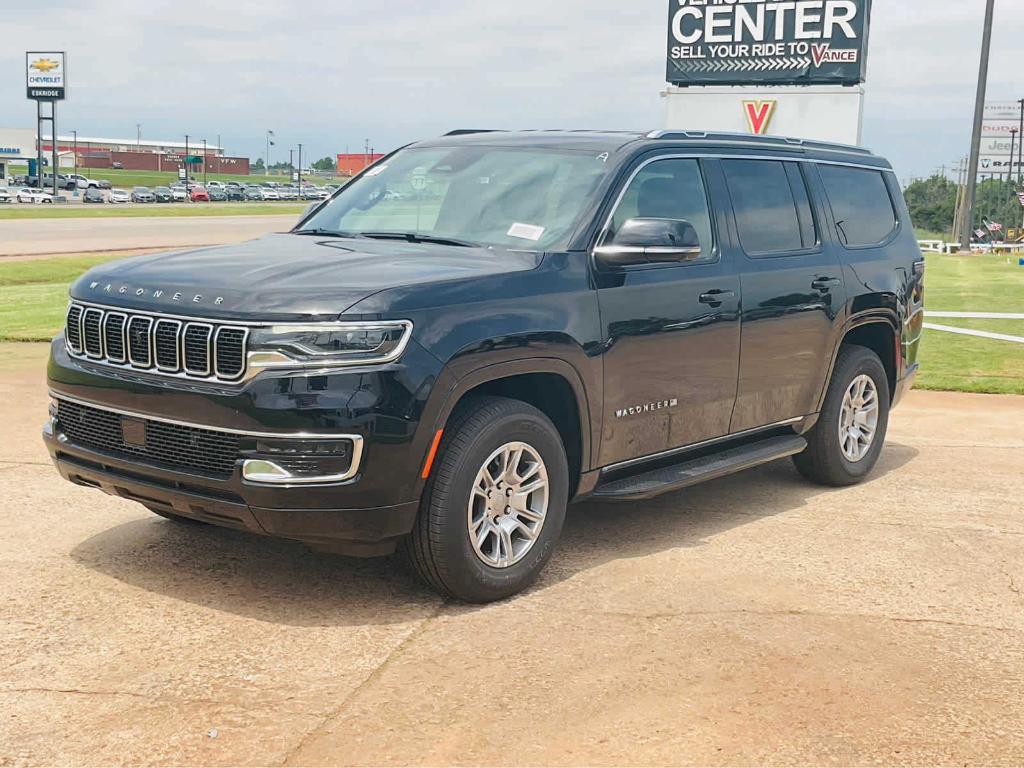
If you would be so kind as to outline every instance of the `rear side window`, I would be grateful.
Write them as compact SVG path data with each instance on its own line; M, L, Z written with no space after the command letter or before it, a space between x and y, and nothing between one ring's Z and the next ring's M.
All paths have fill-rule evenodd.
M840 241L848 247L860 247L876 245L888 239L897 226L897 218L889 191L882 173L874 170L830 165L819 165L819 172L835 219Z
M768 256L803 250L815 246L818 238L802 173L795 164L778 161L746 160L724 160L723 166L733 204L740 240L745 252L752 256Z

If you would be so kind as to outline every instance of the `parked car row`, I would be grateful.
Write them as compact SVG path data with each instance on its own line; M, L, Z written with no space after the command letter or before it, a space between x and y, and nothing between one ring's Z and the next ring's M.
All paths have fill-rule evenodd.
M81 186L83 203L93 204L110 203L169 203L190 201L194 202L293 201L300 200L313 201L326 199L338 189L339 185L318 186L311 184L298 185L269 182L258 184L242 184L238 182L211 181L206 186L189 180L153 187L137 186L127 190L123 188L111 188L86 179L88 186ZM46 191L45 182L42 190L28 183L19 183L16 189L0 189L0 202L53 203L53 195ZM73 183L82 184L85 177L72 177ZM25 180L26 176L16 176L14 180Z
M57 174L57 187L62 190L89 189L112 189L112 183L105 179L92 179L80 174ZM40 186L38 177L22 174L13 177L14 186L36 188ZM53 175L49 173L44 173L42 181L42 189L53 188Z

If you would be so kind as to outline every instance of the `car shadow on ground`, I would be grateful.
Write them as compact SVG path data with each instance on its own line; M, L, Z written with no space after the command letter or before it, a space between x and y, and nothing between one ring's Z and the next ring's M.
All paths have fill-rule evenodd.
M401 557L363 560L314 553L302 545L211 526L168 521L154 516L121 524L85 540L70 553L80 565L140 589L241 616L289 626L361 626L414 621L436 613L443 601L415 579ZM540 580L530 591L536 593L610 561L639 558L670 549L701 546L715 535L767 517L796 512L811 499L830 492L840 505L843 491L814 485L801 478L787 459L646 502L612 504L585 502L570 507L560 544ZM889 443L867 484L875 483L913 461L919 451L909 446ZM473 610L467 606L452 611Z

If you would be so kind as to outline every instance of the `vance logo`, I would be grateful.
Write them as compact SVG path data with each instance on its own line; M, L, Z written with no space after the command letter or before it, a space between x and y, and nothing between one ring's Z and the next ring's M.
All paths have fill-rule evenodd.
M815 67L819 67L823 64L828 63L856 63L859 58L859 49L833 49L829 43L822 44L811 44L811 51L813 62Z
M748 101L743 102L744 111L750 132L756 135L766 135L777 104L776 100L760 101Z

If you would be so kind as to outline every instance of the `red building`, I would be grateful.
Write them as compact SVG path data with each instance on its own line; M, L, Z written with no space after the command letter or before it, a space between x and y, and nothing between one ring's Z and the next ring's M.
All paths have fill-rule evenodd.
M356 154L338 154L336 168L339 175L353 176L359 173L385 156L382 154L372 154L358 153Z

